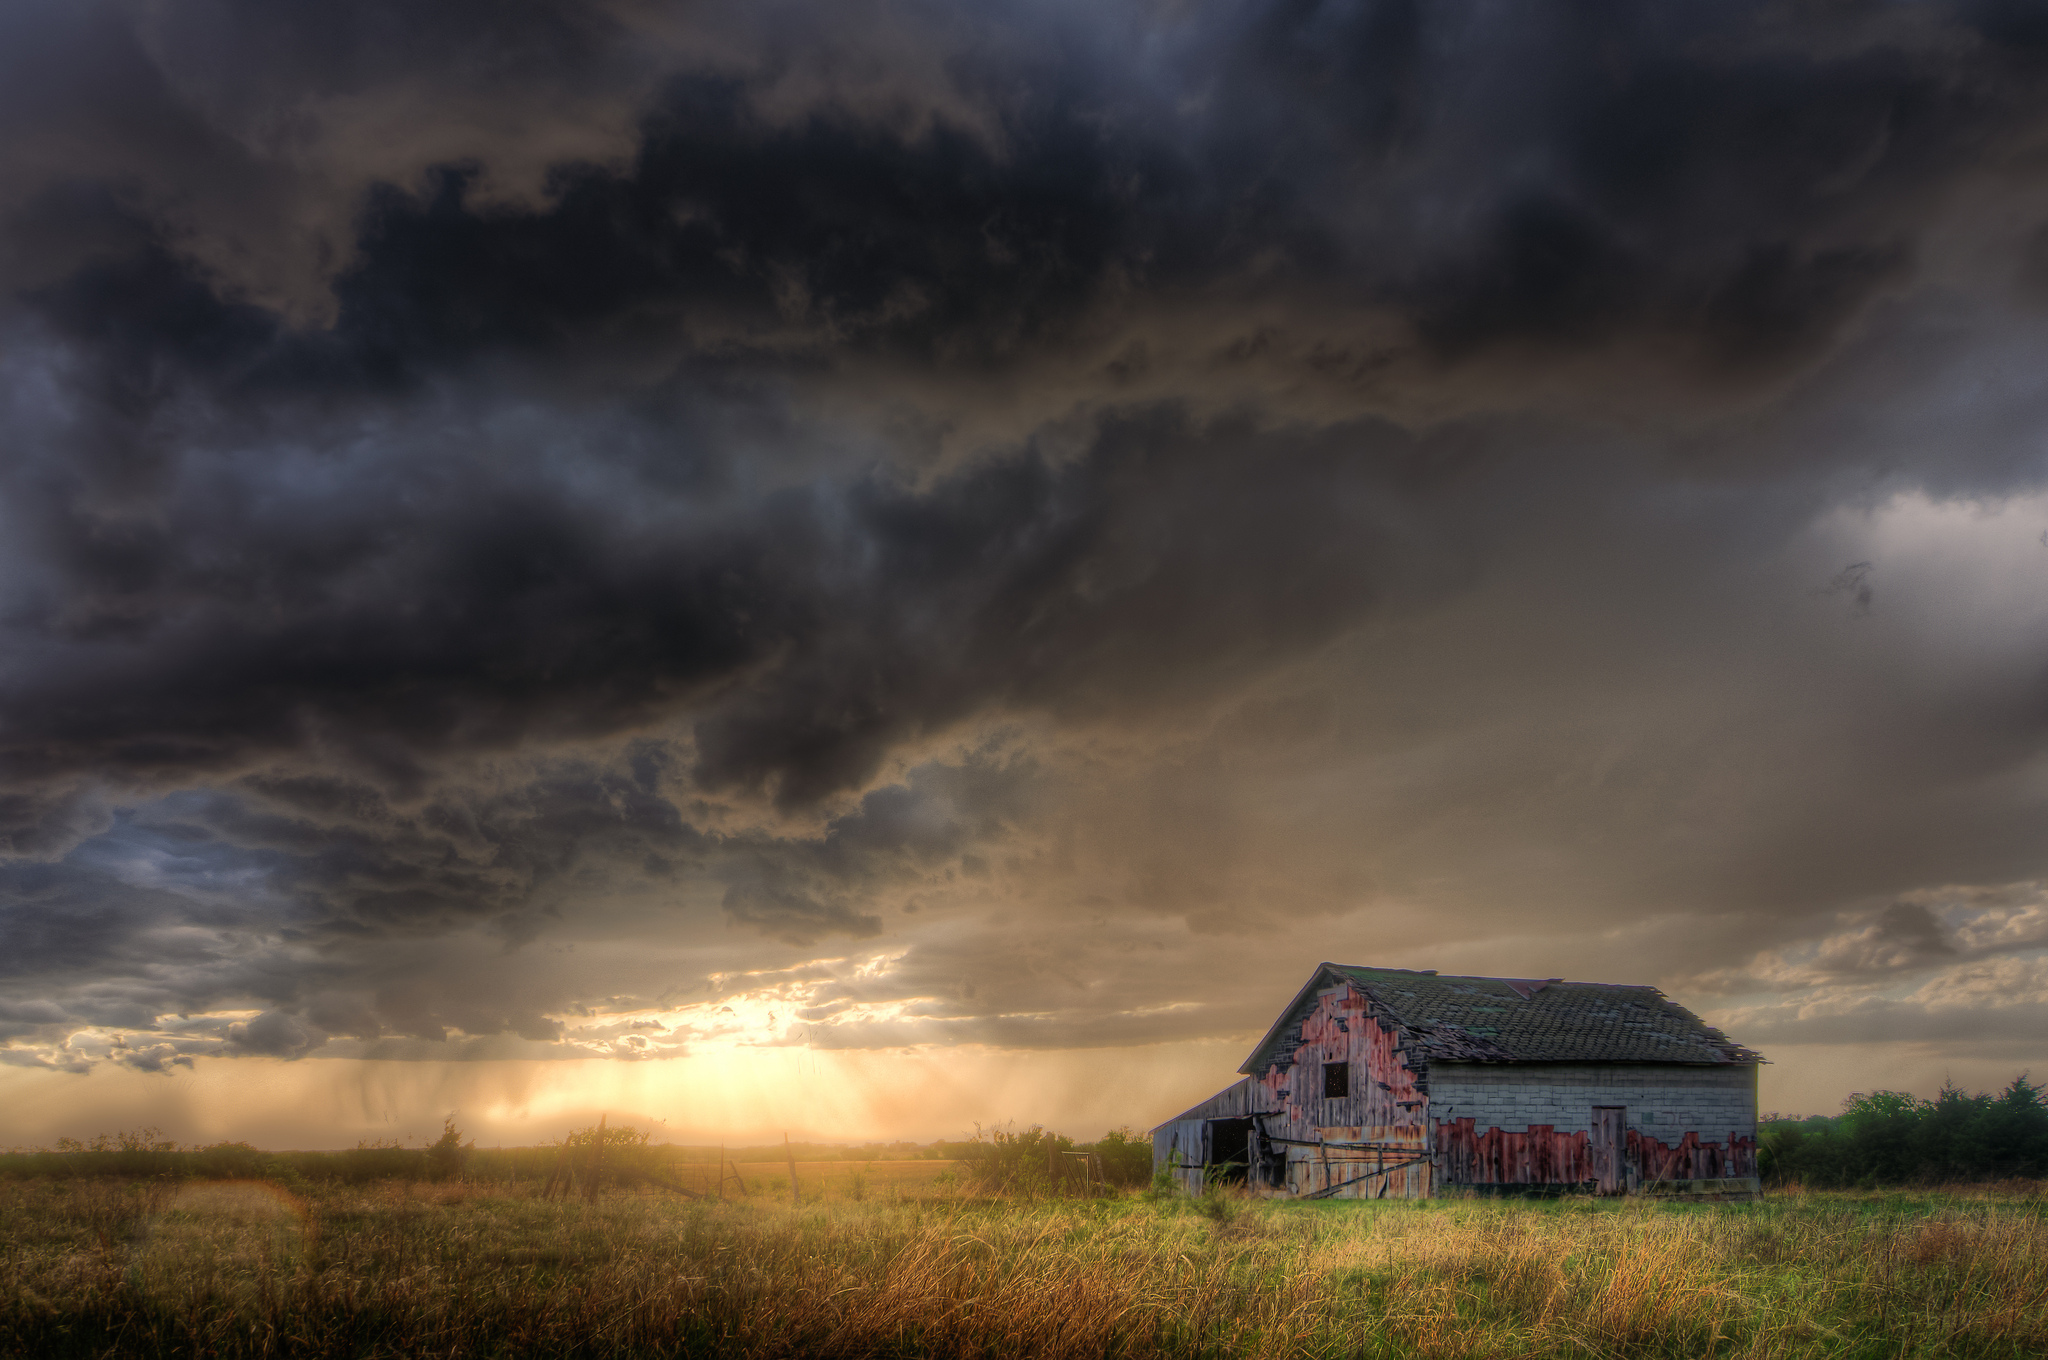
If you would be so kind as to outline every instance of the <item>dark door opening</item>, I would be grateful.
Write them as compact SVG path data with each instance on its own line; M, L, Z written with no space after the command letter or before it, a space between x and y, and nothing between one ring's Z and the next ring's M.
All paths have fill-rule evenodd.
M1248 1118L1207 1120L1208 1177L1230 1184L1240 1184L1246 1182L1249 1160L1249 1142L1254 1120Z

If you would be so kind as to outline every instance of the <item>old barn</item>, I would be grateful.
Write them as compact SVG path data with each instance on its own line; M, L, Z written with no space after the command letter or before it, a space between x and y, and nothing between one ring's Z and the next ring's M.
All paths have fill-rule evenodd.
M1755 1193L1756 1074L1761 1058L1650 987L1534 979L1488 978L1323 963L1241 1066L1242 1079L1153 1130L1155 1163L1193 1191L1212 1178L1244 1183L1256 1193L1298 1197L1416 1198L1451 1189L1486 1194L1655 1191L1731 1198Z

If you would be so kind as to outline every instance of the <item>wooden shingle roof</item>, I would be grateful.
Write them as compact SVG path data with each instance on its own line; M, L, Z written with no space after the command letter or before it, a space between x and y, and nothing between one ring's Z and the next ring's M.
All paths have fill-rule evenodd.
M1762 1058L1649 986L1461 976L1324 963L1239 1070L1250 1074L1287 1059L1299 1041L1300 1024L1323 989L1350 983L1368 998L1374 1016L1402 1033L1402 1046L1425 1060L1497 1062L1557 1062L1760 1063Z

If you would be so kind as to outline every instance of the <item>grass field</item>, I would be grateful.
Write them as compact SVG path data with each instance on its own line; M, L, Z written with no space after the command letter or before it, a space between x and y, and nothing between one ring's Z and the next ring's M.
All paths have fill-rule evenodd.
M843 1200L859 1202L875 1196L942 1193L955 1188L962 1179L963 1163L948 1160L800 1161L795 1163L799 1191L804 1202ZM786 1160L728 1163L723 1184L713 1163L677 1163L664 1172L678 1185L701 1194L788 1200L790 1193L790 1163Z
M804 1199L845 1200L860 1201L880 1194L926 1194L945 1191L960 1182L962 1163L940 1160L877 1161L870 1162L844 1161L796 1162L798 1187ZM786 1162L738 1162L733 1169L743 1178L748 1194L787 1197L789 1168ZM708 1180L709 1168L686 1166L676 1172L686 1186Z
M717 1204L621 1193L566 1205L476 1184L370 1186L293 1195L269 1183L0 1182L0 1352L37 1356L974 1355L1533 1356L2037 1356L2048 1352L2048 1203L2037 1188L1954 1194L1778 1194L1759 1204L1678 1206L1608 1201L1287 1204L1126 1198L1025 1203L962 1199L942 1189L909 1193L876 1177L857 1201L842 1195L797 1209L764 1197Z

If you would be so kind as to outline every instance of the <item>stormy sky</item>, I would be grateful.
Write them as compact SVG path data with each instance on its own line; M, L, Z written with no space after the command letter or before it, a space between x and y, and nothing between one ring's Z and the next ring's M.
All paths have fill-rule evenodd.
M1218 1086L1318 960L1655 984L1766 1053L1765 1106L1824 1112L1851 1090L2048 1075L2048 22L2027 0L1063 3L30 1L0 9L0 1084L0 1140L142 1123L316 1146L462 1117L511 1141L607 1106L689 1131L931 1137L994 1121L1149 1125Z

